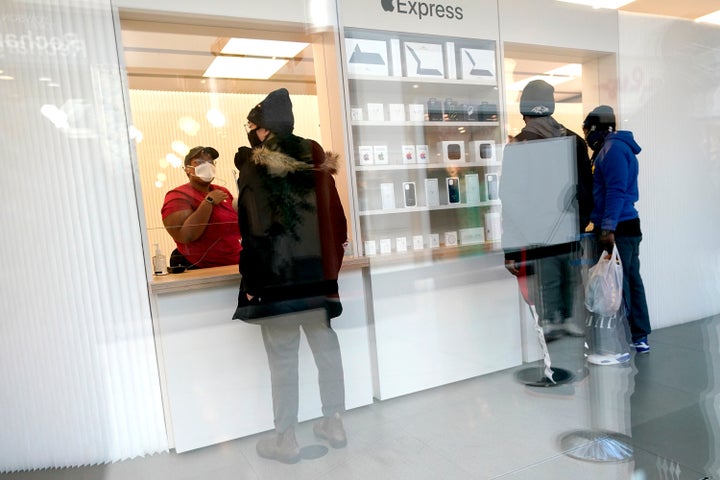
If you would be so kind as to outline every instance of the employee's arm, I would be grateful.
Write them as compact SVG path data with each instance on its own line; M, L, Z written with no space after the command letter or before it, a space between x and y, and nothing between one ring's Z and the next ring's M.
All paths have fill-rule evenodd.
M182 210L174 212L163 219L163 224L168 232L176 242L185 244L190 243L198 239L204 232L206 228L214 207L226 199L227 195L223 192L217 189L210 192L195 210Z

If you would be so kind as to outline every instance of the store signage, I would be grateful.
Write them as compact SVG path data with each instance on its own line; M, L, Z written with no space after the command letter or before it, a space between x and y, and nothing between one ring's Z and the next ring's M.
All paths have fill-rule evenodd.
M420 21L426 17L430 17L445 18L451 20L462 20L464 16L462 7L450 5L445 5L433 3L428 3L420 1L404 0L381 0L381 5L384 12L417 16Z
M14 14L8 14L0 16L0 59L6 55L37 55L71 57L87 57L87 49L84 40L74 33L52 33L52 24L47 18L30 15Z

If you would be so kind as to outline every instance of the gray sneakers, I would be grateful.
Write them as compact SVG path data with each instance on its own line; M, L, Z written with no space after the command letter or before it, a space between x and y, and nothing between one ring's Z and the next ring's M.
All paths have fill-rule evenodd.
M341 448L347 446L347 439L341 418L339 413L335 413L332 417L325 417L319 420L314 424L313 429L314 434L319 438L326 440L334 448Z
M294 427L292 427L282 433L275 433L258 441L256 445L256 450L259 456L265 458L279 461L283 463L297 463L300 459L300 450L295 435Z

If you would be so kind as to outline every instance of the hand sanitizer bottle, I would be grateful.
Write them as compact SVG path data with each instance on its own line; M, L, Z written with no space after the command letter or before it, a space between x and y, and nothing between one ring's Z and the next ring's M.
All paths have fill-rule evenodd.
M165 273L166 267L166 259L160 250L158 244L154 244L155 248L155 254L152 258L152 262L153 266L154 274L161 275Z

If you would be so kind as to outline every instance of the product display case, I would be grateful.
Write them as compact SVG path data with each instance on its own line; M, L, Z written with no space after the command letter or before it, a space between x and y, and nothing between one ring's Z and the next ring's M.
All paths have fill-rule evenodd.
M500 177L502 135L496 45L496 41L376 31L361 29L345 29L344 36L352 152L351 166L357 210L359 252L364 255L390 255L463 247L489 251L499 249L501 204L497 194Z

